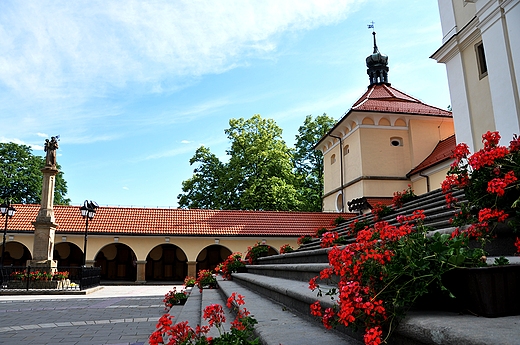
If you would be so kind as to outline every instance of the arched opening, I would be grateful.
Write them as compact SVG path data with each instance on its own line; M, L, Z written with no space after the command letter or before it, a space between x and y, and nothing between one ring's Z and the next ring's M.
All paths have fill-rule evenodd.
M101 267L101 280L111 280L134 281L136 280L137 273L136 264L136 255L130 247L121 243L110 244L102 248L95 257L95 267Z
M331 165L335 163L336 161L336 155L334 154L333 153L330 159L330 163Z
M273 247L268 245L266 245L268 248L268 252L266 256L276 255L279 254L277 250Z
M28 248L24 245L18 242L6 242L6 244L3 261L4 266L26 266L28 260L32 260L32 256ZM0 256L2 252L2 244L0 241Z
M197 271L206 269L210 270L214 270L217 265L222 262L226 260L226 259L232 252L228 249L220 245L211 245L203 249L199 254L197 258Z
M183 281L187 274L187 259L186 255L182 249L173 244L162 244L157 246L150 251L146 259L146 268L145 273L147 281Z
M58 267L78 267L82 266L83 262L83 253L81 249L76 245L72 243L66 242L56 243L54 247L53 259L58 261Z

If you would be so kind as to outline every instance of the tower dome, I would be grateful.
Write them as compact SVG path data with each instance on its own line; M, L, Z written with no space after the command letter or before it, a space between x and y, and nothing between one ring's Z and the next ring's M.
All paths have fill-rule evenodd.
M388 63L388 56L385 55L379 52L376 42L376 35L375 30L373 33L372 31L374 43L374 49L373 53L366 58L367 74L369 75L370 85L377 84L384 84L391 85L388 81L388 70L389 72Z

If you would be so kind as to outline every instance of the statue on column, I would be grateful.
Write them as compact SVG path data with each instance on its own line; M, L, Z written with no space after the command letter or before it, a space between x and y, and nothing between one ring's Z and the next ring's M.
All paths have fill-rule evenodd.
M50 138L52 139L51 140L47 139L46 138L44 146L44 150L46 153L46 161L45 166L55 168L56 166L56 150L57 150L59 146L58 144L59 136L54 136Z

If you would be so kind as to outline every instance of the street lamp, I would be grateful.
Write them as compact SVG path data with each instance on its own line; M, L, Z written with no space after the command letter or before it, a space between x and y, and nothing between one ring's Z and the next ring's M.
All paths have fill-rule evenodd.
M1 257L1 267L5 266L4 265L5 250L6 242L6 235L8 224L8 219L13 217L16 211L16 209L15 208L11 206L10 199L8 202L4 202L4 203L0 205L0 210L1 214L5 217L5 226L3 234L2 256Z
M99 206L98 205L95 201L91 201L85 200L83 205L80 209L81 215L86 221L84 240L84 246L83 263L83 267L86 267L86 255L87 243L88 225L89 219L91 220L93 219L96 212L96 210Z

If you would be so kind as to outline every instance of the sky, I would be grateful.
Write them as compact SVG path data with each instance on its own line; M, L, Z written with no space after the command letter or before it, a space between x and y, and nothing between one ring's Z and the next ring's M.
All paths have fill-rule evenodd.
M35 155L44 156L43 144L48 137L60 135L57 160L68 186L67 196L73 205L80 205L85 200L94 200L101 206L176 207L183 181L192 176L194 167L188 163L198 147L205 145L224 162L230 144L224 132L231 118L249 118L256 113L276 121L288 146L293 147L298 129L307 115L317 116L324 113L338 120L365 91L369 83L364 59L373 51L372 30L366 26L374 21L379 51L389 57L389 80L392 86L433 106L447 108L450 103L445 66L429 58L440 47L442 38L437 1L413 0L254 0L98 1L2 0L0 4L0 141L29 145Z

